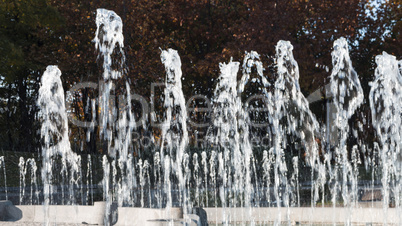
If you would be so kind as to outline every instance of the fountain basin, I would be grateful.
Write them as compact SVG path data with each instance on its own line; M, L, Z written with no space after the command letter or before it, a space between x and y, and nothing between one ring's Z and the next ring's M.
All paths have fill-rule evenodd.
M213 207L203 208L203 210L207 219L200 219L203 217L193 214L183 215L182 209L178 207L168 209L121 207L117 207L117 218L113 225L153 225L157 226L162 225L181 225L184 223L187 225L203 225L207 222L212 225L225 223L225 221L231 224L241 224L254 222L256 224L269 225L273 223L289 224L344 224L348 222L354 225L385 224L383 223L399 225L402 221L397 208L389 208L365 207L363 204L358 207L353 208L341 207L294 207L288 208L284 207L236 208L217 208ZM104 225L105 202L95 202L94 206L49 205L49 223L62 225L77 224ZM44 222L44 207L40 205L18 205L14 206L22 212L22 218L14 222L20 224L39 224Z
M104 220L105 212L105 202L95 202L93 206L65 205L52 205L48 206L49 215L49 222L57 224L59 223L76 224L82 224L82 223L102 225ZM18 222L23 222L38 223L45 222L45 210L43 205L17 205L16 207L22 211L22 218Z
M142 208L120 207L116 209L116 220L113 220L112 225L165 225L172 221L176 224L180 225L184 222L182 208L159 209L151 208ZM106 202L95 202L93 206L51 205L48 207L49 215L49 222L52 224L79 224L100 225L104 225ZM44 206L40 205L17 205L16 208L22 211L22 217L14 222L21 224L41 223L45 222ZM198 216L190 214L186 216L188 225L196 225L199 220Z
M364 208L360 207L354 208L349 208L318 207L314 208L308 207L293 207L289 208L281 207L279 208L273 207L269 208L204 208L208 217L208 223L212 225L222 223L224 220L224 213L227 219L234 225L237 223L241 224L245 222L252 222L264 225L276 222L281 222L286 225L289 223L294 224L308 224L306 225L317 224L321 225L326 224L345 224L349 221L351 224L356 225L384 224L386 222L390 224L400 225L402 219L401 218L398 213L398 209L394 208L389 208L385 213L383 208Z

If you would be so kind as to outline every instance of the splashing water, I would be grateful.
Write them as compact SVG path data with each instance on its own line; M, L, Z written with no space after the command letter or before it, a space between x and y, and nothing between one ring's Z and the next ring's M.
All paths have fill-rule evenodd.
M315 136L318 133L319 127L317 120L309 108L309 103L302 93L299 84L299 70L298 65L294 58L292 53L293 47L289 41L279 41L276 45L278 77L274 87L278 90L276 99L279 103L281 113L287 118L287 126L286 130L287 134L293 134L301 139L301 141L306 151L306 161L312 166L317 159L317 148Z
M343 202L345 207L349 208L349 209L355 206L357 195L357 189L350 189L349 183L350 184L356 183L354 178L357 178L356 171L353 171L353 165L348 159L347 139L349 132L349 126L348 121L363 101L363 91L358 78L357 74L354 70L349 55L348 45L345 38L340 38L334 42L332 56L333 69L331 73L331 91L334 103L337 111L334 129L340 134L340 138L339 142L335 148L335 152L334 157L335 163L330 180L334 182L332 189L332 200L334 208L338 200L338 192L341 192ZM351 215L349 213L346 217L346 222L350 222Z
M93 179L92 162L91 155L89 154L88 153L87 171L86 177L87 179L86 183L87 185L86 202L86 204L95 202L94 201L94 197L93 184Z
M237 83L236 78L239 67L239 62L230 62L229 64L221 63L219 65L221 73L218 79L218 83L215 89L213 103L214 103L213 110L213 116L212 126L208 132L207 139L213 144L225 150L231 150L235 156L238 155L238 131L236 115L238 111L237 98Z
M275 65L275 83L271 84L265 75L261 56L256 51L246 52L242 66L241 81L236 81L240 67L240 62L219 63L220 73L213 95L211 124L207 131L208 148L198 151L187 150L189 139L187 123L187 111L182 86L181 60L177 51L172 49L163 50L160 56L166 72L163 100L163 122L160 128L160 145L149 159L133 156L134 149L132 134L136 126L131 102L133 98L128 81L122 89L125 95L116 102L113 93L126 71L121 18L112 11L98 8L96 20L97 29L94 41L103 70L99 103L101 119L100 135L106 141L108 154L103 157L103 199L106 203L104 224L112 224L112 203L116 202L119 207L133 206L167 208L166 220L173 224L170 214L173 207L182 206L184 219L196 207L214 207L216 214L222 206L222 224L228 225L236 221L243 223L258 224L256 215L258 208L273 207L277 214L265 217L263 222L291 223L291 208L302 205L301 194L310 188L312 208L321 196L324 205L325 188L330 187L333 205L341 203L349 210L345 222L351 224L352 208L357 207L358 195L359 144L348 147L347 143L350 127L348 122L358 109L363 100L363 93L357 74L352 67L346 39L342 38L335 41L332 55L333 67L330 87L336 109L335 132L340 134L332 159L330 151L324 154L318 145L319 141L325 142L317 121L300 89L298 64L293 56L293 46L287 41L279 41L276 46ZM42 77L38 101L40 109L42 148L42 180L44 187L45 222L49 224L49 216L46 208L60 199L57 189L61 189L62 204L76 204L74 190L80 189L83 195L81 164L81 158L72 152L68 138L68 127L60 70L55 66L48 66ZM396 207L401 208L401 145L402 86L401 63L394 57L385 53L376 57L377 69L370 96L373 124L377 134L382 176L384 211L394 196ZM33 187L37 189L35 160L20 158L20 203L24 202L27 172L31 168L31 203L39 202L39 193L34 197ZM269 140L267 146L255 148L251 142L252 136L260 133ZM96 163L88 156L86 179L87 187L93 183L92 168ZM57 187L53 182L55 170L60 171L61 186ZM311 182L302 177L302 170L311 170ZM85 203L93 202L94 194L87 189ZM92 101L92 119L96 118L96 102ZM5 171L4 158L0 158L0 167ZM89 131L95 131L94 119ZM297 157L293 152L295 148L299 152ZM241 210L240 214L234 213L235 209Z
M202 154L202 165L204 165L205 181L205 188L208 193L207 180L208 171L212 182L210 186L213 189L214 201L215 206L217 206L217 198L216 183L217 179L223 183L220 186L220 199L224 208L228 205L228 207L238 207L243 206L243 203L238 203L237 197L241 195L244 191L243 177L242 154L240 150L239 139L237 115L241 106L238 102L237 94L237 83L236 79L239 68L239 62L232 62L219 64L220 70L220 74L217 85L214 92L213 107L213 120L211 125L207 132L207 139L211 144L213 148L209 162L210 166L208 170L205 151ZM221 157L217 167L215 163L216 153ZM224 223L228 224L229 218L224 212ZM208 194L205 200L208 206Z
M240 170L244 173L244 178L240 186L244 189L244 201L244 206L248 208L247 213L248 214L247 218L252 218L252 211L251 207L253 206L252 202L253 198L255 203L254 205L259 206L259 196L257 180L258 180L255 173L255 166L253 152L250 137L253 127L261 127L260 125L255 125L251 120L251 112L257 112L256 117L258 118L259 113L260 110L264 111L268 111L268 114L273 112L272 100L272 96L268 89L271 85L263 74L264 69L258 53L254 51L248 53L246 52L243 62L243 74L238 86L238 93L237 102L239 111L237 116L238 120L238 124L240 147L242 159L240 160L242 169L235 169L235 171ZM241 99L244 94L247 95L245 88L250 81L256 84L261 84L261 93L256 99L262 98L262 109L256 109L252 106L250 106L250 98L254 98L254 95L250 97L244 102ZM253 70L254 68L257 73L256 78L251 78ZM253 171L254 175L255 186L253 186L252 179ZM268 126L263 124L262 128ZM254 224L253 220L250 224Z
M101 124L102 128L101 133L109 143L109 150L111 145L113 126L113 120L116 116L116 110L114 105L110 101L110 97L113 86L113 80L116 79L121 78L123 74L123 70L125 62L125 57L123 49L124 46L123 25L121 18L113 11L104 9L97 9L96 24L97 28L94 40L96 49L99 50L98 58L103 61L103 76L104 82L101 87L102 91L101 102ZM116 52L120 57L120 59L112 59L112 55Z
M121 175L121 179L119 182L119 188L117 192L118 205L121 206L132 204L133 196L131 192L136 186L135 179L135 175L134 170L132 153L129 153L130 147L131 147L132 135L133 130L136 126L131 108L131 101L130 88L128 83L126 83L126 90L127 94L126 99L120 99L119 115L117 123L117 133L115 139L114 154L115 152L118 158L117 165L118 163L119 174Z
M39 204L39 193L38 189L37 172L37 167L36 162L34 158L28 158L26 161L25 172L26 174L26 171L30 170L30 198L29 202L31 205L35 204Z
M161 131L161 144L160 153L161 161L164 162L165 178L165 183L171 183L171 181L167 180L166 176L170 177L169 172L173 173L177 179L177 182L179 190L179 202L182 203L183 209L183 213L187 214L189 210L189 206L187 198L189 196L188 189L185 189L185 181L183 167L183 163L185 152L188 142L188 134L186 121L187 119L187 114L184 95L183 96L181 80L182 75L180 58L176 50L168 49L161 52L161 61L165 67L166 75L164 93L164 100L165 116ZM170 197L171 190L167 190L168 196ZM166 167L171 167L171 169L166 169ZM166 186L170 189L171 185ZM171 161L170 165L167 161Z
M20 175L20 206L23 202L23 198L25 195L25 180L26 170L25 161L23 157L20 157L18 167L19 165L20 173L19 171Z
M106 216L110 216L110 206L115 199L119 207L123 206L134 205L134 197L133 190L137 187L132 153L129 152L132 145L132 132L136 126L133 114L131 108L131 93L129 84L126 82L125 92L126 94L124 98L120 98L116 104L112 92L115 88L114 81L123 77L126 70L125 65L125 54L123 50L124 46L123 25L121 18L115 12L104 9L98 9L96 20L97 30L94 40L96 48L99 52L98 58L103 61L103 83L101 83L102 94L100 98L101 100L101 129L100 133L108 143L108 154L114 158L110 166L113 168L113 173L105 171L104 185L106 189L112 189L106 193L109 197L105 197L107 208ZM107 182L110 175L112 177L113 189L110 188ZM104 159L104 164L106 167L108 159ZM119 56L112 59L112 55ZM105 219L108 223L111 219ZM117 123L113 123L117 120Z
M338 118L336 124L338 128L343 128L347 127L347 120L352 116L363 101L363 91L357 74L353 68L349 55L348 45L345 38L339 38L334 42L332 55L332 59L333 69L331 73L331 91L333 95L335 104L337 108L338 112Z
M397 62L396 57L383 52L383 54L375 57L377 67L375 71L375 79L371 84L371 88L369 96L370 104L372 115L372 121L376 134L379 139L380 164L382 171L382 178L381 180L383 188L383 202L384 210L390 201L392 192L395 199L395 204L399 209L401 205L400 197L401 193L400 183L402 176L401 172L402 148L402 87L401 61Z
M157 207L161 208L162 206L163 187L162 183L161 166L161 162L159 154L159 152L156 152L154 155L154 170L153 168L154 176L154 182L156 185L156 207Z
M164 106L166 110L166 117L162 127L162 137L161 148L162 152L166 141L170 153L167 153L174 157L174 161L181 164L186 146L187 146L188 140L187 123L186 125L187 115L185 101L182 89L181 79L182 75L180 58L176 50L168 49L167 51L163 50L161 54L161 60L165 67L166 72L166 76L164 94ZM164 152L160 155L163 157Z
M1 169L3 170L4 178L4 187L5 195L5 199L8 200L7 182L6 175L6 168L4 158L4 156L0 156L0 171Z
M201 206L204 207L208 207L209 200L208 197L208 168L207 159L207 155L205 151L204 150L201 154L201 164L203 169L204 175L203 174L204 186L204 190L206 194L206 195L202 196L205 197L205 205L204 203L204 199Z
M65 101L64 92L60 78L61 73L57 66L48 66L41 79L41 84L37 102L40 108L39 116L42 122L41 131L41 136L43 140L42 155L43 166L42 169L42 179L44 187L45 220L49 225L48 211L47 206L52 203L53 186L52 182L53 174L53 167L57 160L57 156L61 158L62 166L61 174L68 181L69 193L68 203L75 203L73 186L78 184L79 172L80 172L79 157L71 151L68 133L68 124L67 115L65 107Z
M103 199L106 203L105 208L105 212L104 223L105 225L109 225L110 219L109 213L111 212L111 206L112 198L110 182L110 166L109 161L106 155L104 155L102 159L103 177L102 183L103 193Z

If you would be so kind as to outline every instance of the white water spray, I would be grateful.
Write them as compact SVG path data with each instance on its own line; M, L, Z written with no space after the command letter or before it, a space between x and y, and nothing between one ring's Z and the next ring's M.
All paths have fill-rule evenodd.
M373 125L379 141L379 148L380 165L382 172L382 177L381 181L383 188L383 206L385 211L389 205L392 193L395 200L395 204L397 208L401 208L401 200L400 198L402 194L401 185L402 173L401 175L402 163L402 84L401 61L397 62L396 57L383 52L383 54L376 56L377 67L375 71L375 79L371 84L371 88L369 96Z
M65 105L65 97L60 77L61 73L57 66L48 66L41 79L41 85L39 91L38 99L37 103L40 108L39 117L42 123L41 130L41 137L43 141L42 152L42 161L43 165L42 170L42 179L44 186L44 188L45 221L49 224L48 211L47 207L51 202L53 182L52 183L54 162L55 162L59 156L62 163L62 172L63 176L68 182L68 186L70 193L68 201L70 203L75 203L74 199L73 186L78 183L79 171L80 167L79 162L79 157L71 150L68 133L69 132L67 115Z
M167 164L166 160L165 160L165 177L170 175L166 173L168 170L176 176L180 194L179 200L183 205L183 211L185 215L188 211L188 206L185 201L189 195L185 187L185 181L183 169L183 160L188 142L188 134L186 121L187 119L187 114L184 96L183 94L181 80L182 76L181 65L181 61L177 51L172 49L163 50L161 54L161 60L164 65L166 73L164 95L165 118L161 130L161 144L160 155L162 159L170 156L171 164ZM166 166L172 167L172 169L166 169ZM170 180L165 179L166 182L170 183ZM165 192L171 193L171 189ZM171 188L171 185L166 186Z
M349 55L348 45L345 38L339 38L334 42L332 56L333 69L331 73L331 91L334 103L337 111L334 129L340 134L340 138L339 142L335 148L335 153L334 157L336 162L332 171L331 180L335 183L332 189L332 200L334 207L338 201L338 192L341 192L343 204L350 209L357 200L353 200L357 197L357 190L353 189L350 189L350 184L353 184L356 177L351 162L348 158L348 151L347 140L349 133L349 126L348 121L352 116L363 101L363 91L357 74L353 68ZM346 217L345 221L349 223L351 215L349 213Z

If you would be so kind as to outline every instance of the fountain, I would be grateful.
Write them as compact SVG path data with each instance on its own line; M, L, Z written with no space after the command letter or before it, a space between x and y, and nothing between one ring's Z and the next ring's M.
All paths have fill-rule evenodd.
M369 97L371 110L373 121L373 126L379 138L379 142L376 146L379 153L379 164L382 170L382 176L381 180L383 188L382 190L384 211L387 211L386 205L390 202L391 194L395 200L395 207L401 209L401 202L400 198L401 192L401 188L399 183L401 176L402 132L402 108L401 104L402 96L402 86L401 61L398 62L395 57L384 52L382 55L376 56L377 67L375 71L375 80L372 82Z
M161 50L160 58L166 72L159 118L155 110L143 116L152 124L159 119L163 122L145 132L152 135L153 150L143 156L136 156L133 133L147 120L137 121L132 101L138 96L131 91L130 84L125 78L126 68L122 19L113 11L98 8L96 20L97 29L94 40L102 70L98 100L88 100L92 107L93 120L97 113L94 109L99 106L99 133L106 148L103 156L91 155L84 156L71 150L65 96L60 77L62 72L55 66L48 66L42 77L37 104L40 108L42 152L39 157L19 158L18 209L24 213L18 221L22 223L78 223L114 225L169 224L203 225L207 223L229 225L233 224L274 225L299 223L314 224L326 224L383 223L402 224L401 182L402 92L402 62L385 53L376 57L377 66L369 97L373 125L379 142L373 142L374 150L368 150L359 143L352 144L347 139L357 130L349 122L365 99L358 75L353 68L346 39L340 38L334 42L332 57L333 68L330 75L330 91L335 109L334 124L330 130L324 130L310 109L308 99L302 94L299 83L299 67L293 56L293 47L289 41L278 41L273 68L274 82L269 82L260 56L256 51L246 52L242 64L232 60L219 64L220 73L214 90L210 112L211 121L208 125L204 148L193 149L189 147L191 136L188 121L188 106L182 90L182 64L178 51L171 49ZM4 197L9 199L5 161L6 156L0 156L0 183L5 184ZM330 134L338 134L336 144L331 144L328 138ZM371 180L360 180L362 172L371 175ZM258 93L247 92L250 86L257 86ZM372 152L369 156L360 156L361 149ZM89 124L89 131L95 131L95 120ZM117 93L116 83L124 84ZM97 139L88 132L87 139ZM259 138L260 143L255 146L254 138ZM381 200L380 208L376 208L377 200ZM236 80L241 72L241 80ZM144 131L150 126L143 126Z

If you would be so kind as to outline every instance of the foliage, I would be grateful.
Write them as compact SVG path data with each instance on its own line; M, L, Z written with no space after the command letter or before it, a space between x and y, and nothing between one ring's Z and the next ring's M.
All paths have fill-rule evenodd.
M34 151L38 144L36 132L37 125L35 122L35 115L37 111L36 102L36 96L41 75L46 65L55 63L53 53L57 47L57 37L54 32L59 28L63 21L55 8L48 5L46 0L16 1L0 1L0 53L1 57L0 68L1 84L0 88L1 100L0 124L1 128L0 138L1 148L6 149L24 151Z
M276 81L272 72L272 58L277 41L282 39L291 41L294 46L294 55L300 67L300 86L306 96L329 83L329 73L322 68L331 68L331 54L333 41L342 36L346 37L351 45L352 62L361 78L366 97L369 89L368 83L373 79L374 56L385 50L400 58L401 52L401 0L374 1L360 0L339 1L329 0L248 0L244 1L238 0L146 0L132 1L88 0L84 1L74 0L2 0L0 4L0 75L1 119L0 146L4 149L34 151L37 146L35 115L37 111L35 102L40 76L47 65L56 64L60 67L65 90L69 90L76 83L86 81L99 83L101 74L92 40L95 36L95 14L97 8L105 8L113 10L123 18L127 68L126 79L130 82L132 90L149 100L151 83L163 81L165 73L159 57L160 49L173 48L178 50L182 61L184 95L188 97L195 94L201 94L210 97L219 73L218 62L229 62L231 57L237 61L242 61L245 51L257 50L263 57L263 61L269 81ZM90 116L91 108L86 99L97 99L97 90L86 89L79 93L73 93L73 108L77 118L81 120L93 120ZM88 130L71 125L71 140L75 146L81 147ZM86 143L93 153L101 149L101 143ZM323 106L314 109L319 119L323 117ZM367 106L363 107L363 113L369 117ZM97 136L96 129L91 136Z

